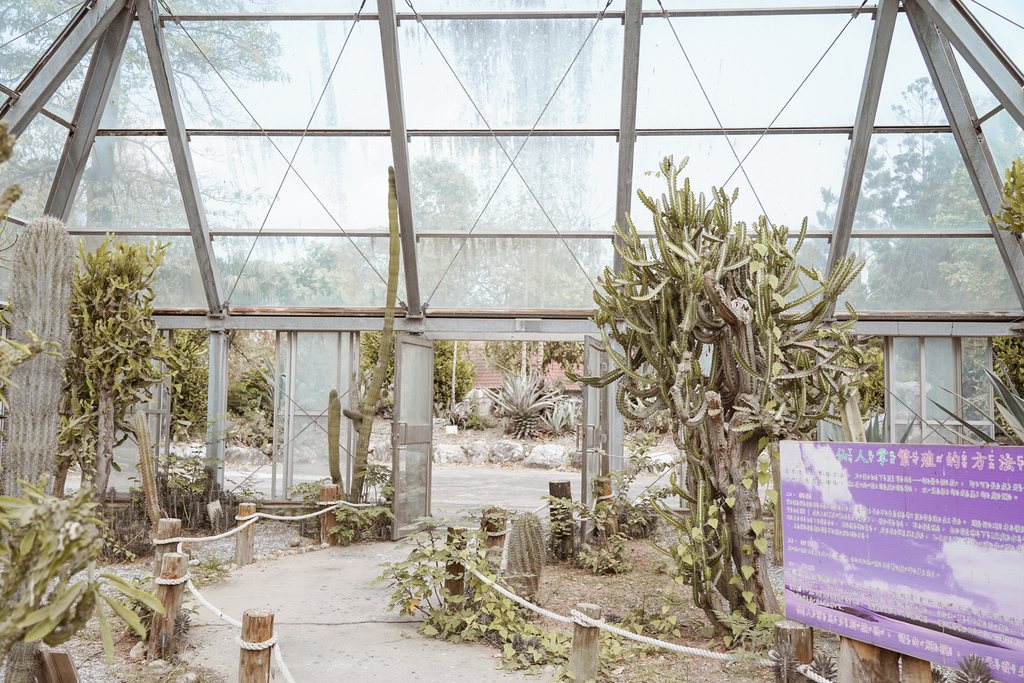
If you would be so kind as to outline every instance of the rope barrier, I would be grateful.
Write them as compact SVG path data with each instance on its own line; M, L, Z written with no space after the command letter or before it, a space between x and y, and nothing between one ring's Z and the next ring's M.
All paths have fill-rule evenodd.
M240 636L236 636L235 641L237 645L243 649L251 651L260 651L268 649L276 645L278 641L276 633L274 633L269 640L258 642L254 642L244 641Z
M471 567L467 567L466 569L484 583L506 597L521 605L553 620L568 624L574 623L572 619L544 609L527 601L515 594L505 589L494 582Z
M189 579L189 575L187 574L179 578L164 578L158 577L154 578L154 583L158 585L166 585L171 586L176 585L180 585L187 582Z

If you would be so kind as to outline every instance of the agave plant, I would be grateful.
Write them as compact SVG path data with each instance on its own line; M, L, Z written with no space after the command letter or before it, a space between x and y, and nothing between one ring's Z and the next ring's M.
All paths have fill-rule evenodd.
M542 415L541 419L544 425L554 434L560 434L572 430L580 420L582 409L582 403L578 398L568 397L557 400L552 408Z
M1024 398L1018 393L1013 385L1002 381L998 376L986 368L985 370L999 400L996 407L1003 422L986 417L985 421L990 422L994 433L1002 432L1014 445L1024 445ZM976 443L994 443L998 440L989 433L970 422L961 415L949 410L933 400L931 402L967 431L963 434L967 440ZM969 407L974 408L978 414L984 415L986 411L963 397L963 402ZM977 441L972 437L977 437Z
M543 380L533 373L519 373L503 376L501 389L497 391L487 391L499 409L509 420L506 431L519 439L532 439L540 433L540 421L545 412L555 406L556 394L546 389Z
M949 683L994 683L991 669L987 663L976 655L971 655L959 662L959 668L953 671L952 675L948 679Z

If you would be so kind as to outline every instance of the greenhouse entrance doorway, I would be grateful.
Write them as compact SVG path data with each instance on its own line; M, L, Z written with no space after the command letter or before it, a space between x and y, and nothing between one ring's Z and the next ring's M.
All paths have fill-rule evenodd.
M416 519L430 515L433 416L434 358L433 340L399 333L395 339L395 404L392 425L392 483L394 487L394 522L392 526L392 539L397 540L415 531L413 523Z

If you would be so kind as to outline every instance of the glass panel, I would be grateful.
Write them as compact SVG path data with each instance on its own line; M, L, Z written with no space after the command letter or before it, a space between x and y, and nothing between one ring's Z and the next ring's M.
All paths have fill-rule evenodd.
M736 8L811 7L827 7L836 5L838 0L661 0L666 9L699 9ZM644 10L660 10L658 0L644 0Z
M376 0L365 0L365 5L359 0L346 0L342 3L337 0L169 0L169 4L174 13L198 12L207 13L223 12L228 13L244 12L255 13L356 13L362 4L362 13L377 13Z
M385 303L388 268L389 240L385 238L307 237L255 236L233 236L219 235L213 241L216 260L221 270L222 284L229 296L233 307L382 307ZM404 279L400 266L398 298L404 297ZM236 286L239 272L243 276ZM371 263L380 277L370 268Z
M79 187L68 224L69 229L86 229L95 231L138 230L187 230L188 226L168 142L165 137L97 137Z
M956 382L956 371L952 338L929 338L924 339L924 354L926 390L926 418L943 421L949 417L933 404L933 401L955 412L957 402L955 395L958 389Z
M723 126L768 126L785 106L775 126L853 125L873 23L869 13L852 22L804 84L799 86L849 21L849 15L719 17L672 18L670 23L661 17L647 18L643 24L638 88L637 121L638 128L686 128L719 126L677 40L677 34ZM705 6L719 7L718 2L703 2Z
M158 267L154 284L154 305L159 308L206 308L207 304L191 238L183 236L168 236L154 235L138 236L120 235L117 240L126 243L143 243L158 242L168 245L162 264ZM77 237L83 243L87 251L94 251L103 241L104 235L86 235Z
M187 126L205 128L305 128L323 92L310 128L388 128L388 121L378 24L373 21L359 21L354 28L351 21L188 22L180 27L167 23L168 41L178 48L171 53ZM207 63L207 56L230 86L230 90ZM324 86L336 61L337 66L325 93ZM334 6L333 12L355 11ZM199 43L202 53L191 42ZM303 6L302 12L313 11Z
M898 311L1019 312L1020 308L994 241L989 237L977 238L927 238L883 239L853 238L850 244L850 253L856 253L868 263L847 292L847 298L857 311Z
M897 337L893 339L893 377L891 385L892 397L891 403L893 424L893 438L898 441L903 435L909 422L920 414L920 394L921 386L919 346L918 338ZM919 419L907 439L910 443L920 442L921 426Z
M990 229L952 134L914 134L910 135L873 135L853 228L930 230L951 229L975 229L988 232Z
M433 383L427 380L432 374L432 348L411 343L401 344L400 411L398 421L416 425L430 424L433 411Z
M983 124L982 128L998 168L1001 183L1004 179L1004 172L1011 164L1014 159L1024 156L1024 132L1007 112L1002 111Z
M982 2L974 2L966 3L967 8L1008 56L1020 69L1024 69L1024 12L1024 8L1018 0L986 0Z
M327 455L327 414L321 416L296 414L293 420L291 450L291 486L320 479L330 476ZM326 407L326 393L323 400L324 407Z
M21 197L10 210L10 215L29 220L42 214L58 161L67 137L67 130L43 116L36 116L15 143L12 157L7 162L0 164L0 192L11 184L18 184L22 191Z
M19 84L32 67L42 56L79 10L78 3L68 2L29 2L22 0L14 0L0 4L0 50L0 82L12 88ZM42 26L38 26L57 15L62 15ZM27 32L25 36L15 37Z
M499 137L500 145L491 137L413 138L410 148L414 220L420 233L436 230L469 230L478 219L475 231L500 230L553 232L551 221L559 231L610 230L615 220L617 157L617 145L612 137L535 136L529 137ZM518 171L509 169L509 157L515 158Z
M622 22L609 19L600 22L580 52L596 20L592 19L542 20L497 20L402 22L399 33L407 123L410 128L488 128L483 119L493 128L531 128L543 112L539 127L619 127L622 56ZM486 58L480 58L485 45Z
M843 135L771 135L763 138L743 164L750 181L739 171L735 157L723 135L710 136L659 136L639 137L636 144L633 182L634 196L631 207L636 227L643 232L652 230L650 214L635 194L637 188L658 197L664 190L664 180L653 175L664 156L671 154L677 161L688 155L689 162L680 176L690 178L693 191L710 196L710 187L740 188L739 197L733 208L735 220L751 223L765 211L772 222L788 225L795 233L806 216L811 230L832 230L838 193L841 185L849 141ZM757 140L757 136L731 136L731 140L742 160ZM760 205L750 188L750 182L760 199Z
M339 390L339 332L299 332L297 338L295 377L292 399L298 409L317 414L327 407L330 390Z
M490 0L484 8L478 0L419 0L413 4L418 12L425 12L486 11L490 12L521 11L552 11L567 10L592 11L597 12L603 9L606 4L606 0ZM407 6L403 5L399 11L407 10Z
M394 509L396 529L400 529L427 514L427 491L430 444L411 444L399 450L398 469L394 474L395 480Z
M459 238L432 238L421 236L419 253L420 279L425 292L437 291L428 298L432 308L479 309L593 309L593 285L590 280L613 262L612 239L576 239L492 238L469 238L461 252L456 255L463 240ZM572 255L583 265L577 265Z
M948 123L940 103L909 21L904 13L900 13L897 18L880 94L875 125L923 125ZM863 67L857 70L859 82L863 77Z
M985 370L989 368L988 339L984 338L961 338L961 360L962 364L961 391L964 400L963 416L969 421L980 421L984 425L991 414L991 407L989 397L991 386Z
M391 148L388 138L303 138L291 172L285 177L288 163L301 139L296 137L193 137L191 145L196 171L211 230L246 229L336 231L340 234L339 225L346 230L388 230L387 196L388 192L387 170L391 162Z

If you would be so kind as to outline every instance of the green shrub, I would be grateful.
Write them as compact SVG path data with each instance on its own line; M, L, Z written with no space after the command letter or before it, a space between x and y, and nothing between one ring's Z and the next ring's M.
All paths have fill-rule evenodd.
M449 406L451 402L452 362L454 342L439 340L434 342L434 388L433 399L434 405ZM476 379L476 369L474 363L469 359L466 345L460 343L455 382L455 401L461 401L467 392L471 390ZM360 337L360 374L368 374L376 364L380 339L380 332L361 332ZM393 358L387 369L385 387L394 383L394 363Z
M208 356L208 333L204 330L174 330L173 335L173 353L178 357L179 369L172 380L171 397L171 420L174 438L180 440L190 440L194 438L201 438L205 435L207 422Z

